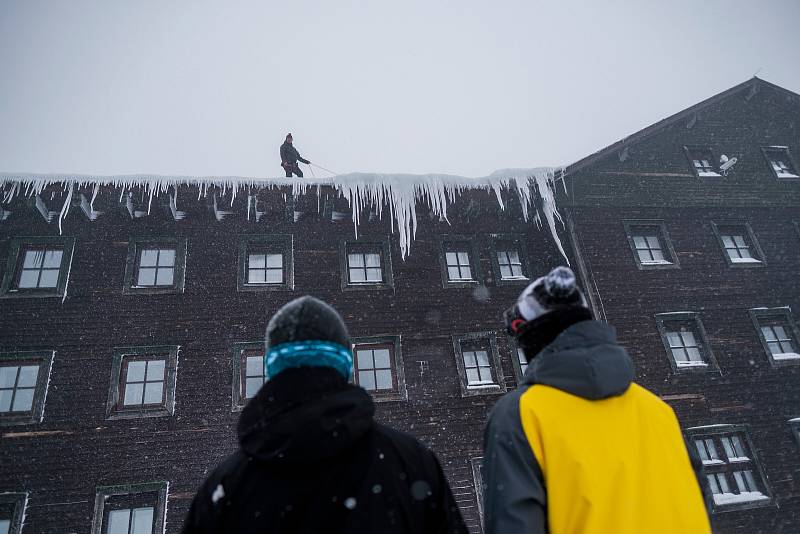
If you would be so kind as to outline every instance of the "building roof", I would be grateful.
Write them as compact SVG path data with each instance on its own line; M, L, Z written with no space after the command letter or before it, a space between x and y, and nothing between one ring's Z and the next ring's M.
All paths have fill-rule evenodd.
M666 128L676 122L682 121L696 113L710 107L747 89L755 93L762 87L768 87L795 98L800 102L800 95L789 90L754 76L750 79L732 87L694 105L640 130L614 143L567 166L564 176L575 173L603 158Z

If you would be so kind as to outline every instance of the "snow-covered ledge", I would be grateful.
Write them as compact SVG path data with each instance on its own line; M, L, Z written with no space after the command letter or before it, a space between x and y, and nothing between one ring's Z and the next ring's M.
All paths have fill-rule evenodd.
M545 221L560 253L567 258L556 229L556 221L563 222L557 210L554 195L554 179L563 175L563 168L551 167L499 170L486 177L474 178L443 174L427 174L423 175L399 174L355 173L339 175L328 178L267 178L220 176L203 177L150 175L128 175L102 176L67 174L28 174L0 173L0 189L3 203L8 203L18 195L33 196L40 194L47 187L60 185L67 194L58 218L59 229L70 208L70 200L76 188L93 188L92 203L101 186L110 186L120 189L120 199L131 188L141 188L148 197L148 213L154 196L174 190L177 197L178 186L193 186L199 189L199 198L207 195L210 189L219 187L223 196L230 192L232 202L239 191L291 187L293 196L304 195L314 189L319 196L321 186L333 187L347 199L352 209L354 229L357 236L362 208L374 208L381 218L384 204L388 205L392 232L398 232L402 258L406 257L417 230L416 206L418 202L425 202L433 213L446 220L448 207L462 191L478 189L494 193L501 209L506 209L500 191L507 188L517 193L525 221L532 219L540 228ZM541 201L542 214L533 201L538 197Z

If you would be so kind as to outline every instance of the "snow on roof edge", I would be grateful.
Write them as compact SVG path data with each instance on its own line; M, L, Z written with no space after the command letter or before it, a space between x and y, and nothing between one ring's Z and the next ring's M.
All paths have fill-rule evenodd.
M230 189L232 203L239 189L291 187L293 196L306 194L309 189L330 185L347 198L352 210L354 229L357 237L361 208L376 207L380 218L384 203L388 203L393 234L397 224L402 258L407 256L417 228L416 202L426 202L436 216L447 219L447 206L454 201L456 195L465 190L478 189L494 192L501 209L505 209L501 194L502 187L516 191L522 210L524 220L528 222L532 210L534 223L541 227L543 221L533 199L539 198L548 227L560 253L569 262L556 229L556 221L563 223L555 202L554 180L564 172L564 167L540 167L527 169L505 169L496 171L485 177L474 178L445 174L405 174L351 173L322 178L307 178L219 176L175 176L146 174L114 175L9 173L0 171L0 189L2 193L2 203L6 203L18 195L32 196L37 195L50 185L61 184L68 195L58 219L59 228L69 209L69 201L75 188L94 186L95 197L100 186L111 186L122 189L123 194L128 189L141 186L149 196L148 210L153 197L182 185L199 187L199 196L206 196L210 187L220 187L224 196Z

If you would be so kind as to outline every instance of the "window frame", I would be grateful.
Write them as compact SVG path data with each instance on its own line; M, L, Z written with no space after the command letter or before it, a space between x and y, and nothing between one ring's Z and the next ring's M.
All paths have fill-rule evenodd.
M772 174L777 180L795 181L800 180L800 171L788 146L762 146L761 151ZM770 158L770 154L778 151L783 151L796 176L779 176L772 164L772 159Z
M527 249L525 246L525 237L518 234L490 234L490 257L495 286L521 286L529 284L531 280L530 275L530 269L531 265ZM523 273L523 277L519 278L502 278L499 260L497 257L498 252L504 251L503 245L510 244L516 247L520 260Z
M800 447L800 417L799 417L788 420L791 430L794 437L797 442L798 447Z
M688 312L668 312L658 313L654 315L658 331L668 360L674 374L721 373L699 313L686 311ZM671 322L683 322L692 324L695 337L701 343L698 347L706 365L679 366L675 360L667 335L667 324Z
M179 294L184 292L187 251L187 237L134 237L130 237L126 262L123 294ZM175 246L175 256L173 278L173 284L169 286L136 286L135 281L139 268L139 258L141 249L149 247L165 246Z
M498 350L496 335L495 331L482 331L457 334L452 335L452 340L462 398L463 397L482 395L493 395L506 392L505 378ZM484 340L488 342L488 358L495 383L485 385L481 387L470 387L467 380L466 371L462 350L462 342L469 342L476 343Z
M762 249L753 231L749 221L737 220L720 220L718 221L711 221L712 228L722 252L727 266L733 268L757 268L767 266L766 258ZM746 237L749 241L749 249L757 255L753 257L759 261L747 262L734 262L728 253L722 238L723 234L719 227L738 227L742 227L745 231Z
M717 504L712 495L709 495L712 513L722 513L776 505L776 501L770 487L761 461L751 439L749 425L741 424L719 424L706 426L692 427L685 430L689 447L696 447L695 440L709 438L720 438L726 435L738 435L744 440L747 450L751 456L747 462L725 462L713 465L705 464L701 467L703 476L722 472L728 474L736 469L730 469L731 465L751 466L751 471L757 471L763 490L762 494L768 498L759 500L722 504ZM727 454L724 450L717 447L717 453L723 452L727 459ZM710 473L708 467L712 468Z
M480 240L476 236L458 235L449 234L438 236L439 261L443 288L473 288L483 284L483 276L480 267L480 258L478 252L478 244ZM449 276L446 255L448 245L454 243L463 243L468 254L469 264L473 278L470 280L464 280L450 281Z
M110 420L123 419L133 419L155 417L166 417L174 415L176 383L180 346L176 345L163 345L161 346L141 346L115 347L113 351L111 373L111 380L107 403L106 418ZM137 407L120 407L119 403L124 392L122 387L122 364L125 356L131 356L136 360L141 356L163 355L165 362L165 375L163 397L164 401L158 405L141 405Z
M485 484L483 478L482 468L483 464L483 456L474 457L469 460L473 477L473 481L476 497L477 508L481 524L483 524L484 512L484 506Z
M75 237L53 236L24 236L10 239L6 268L0 288L0 298L36 298L59 297L65 298L74 253ZM23 251L30 247L36 248L48 245L61 248L62 254L57 285L53 288L17 288L22 264L24 257Z
M139 483L110 486L100 486L96 488L91 534L104 534L105 528L106 509L110 510L106 503L110 498L115 497L131 496L131 500L144 493L157 493L156 501L153 505L154 515L153 534L159 534L163 532L166 524L167 498L169 487L169 481L161 481L157 482Z
M408 397L403 362L401 335L375 335L373 336L362 336L351 339L351 343L354 360L352 382L358 386L358 382L356 376L358 370L356 348L359 345L392 345L393 354L390 355L392 366L395 388L391 390L372 391L366 390L375 402L407 401Z
M339 239L339 251L341 286L342 291L381 290L394 289L394 284L390 240L389 236L382 235L374 236L358 236L357 238L343 237ZM381 258L381 266L382 282L361 282L351 283L349 279L349 270L348 253L351 247L373 249L379 253Z
M772 366L777 367L800 365L800 358L775 359L769 348L768 343L760 326L769 326L760 324L762 319L779 318L785 323L786 329L791 337L795 349L800 355L800 331L792 313L791 308L787 307L769 308L755 308L748 311L763 349Z
M7 416L0 414L0 427L7 426L37 424L43 421L46 400L50 376L55 355L55 350L27 350L24 351L0 352L0 362L12 362L16 364L35 363L39 365L32 408L30 412L9 412Z
M242 410L250 398L245 397L245 393L246 383L242 380L247 369L242 364L242 352L252 350L260 350L266 357L266 345L264 341L252 341L250 342L236 342L231 345L232 369L231 396L231 412L237 412ZM264 385L269 380L266 368L266 362L264 362Z
M507 336L507 344L512 362L512 365L518 386L523 383L524 376L524 372L519 361L517 350L522 350L515 338L511 336ZM526 366L530 366L533 362L529 362Z
M237 291L241 292L262 291L285 291L294 289L294 234L245 234L239 236L238 246ZM249 259L248 248L252 245L263 245L267 248L280 248L283 256L283 283L272 283L254 284L248 282L248 263Z
M0 504L5 505L9 505L14 508L9 519L10 523L9 527L8 534L21 534L23 526L23 521L26 511L28 499L28 492L0 492Z
M630 219L622 221L628 243L632 252L636 266L640 270L653 270L676 269L680 268L679 260L675 251L664 220L656 219ZM670 263L658 264L646 264L641 262L634 240L637 228L647 228L645 227L658 228L658 235L659 243L662 245L661 252Z
M724 177L720 170L719 157L713 147L706 145L684 145L683 149L691 169L695 177L700 179L707 178L715 179ZM716 175L701 175L694 164L694 159L691 154L695 151L707 151L710 153L712 161L710 162L713 166Z

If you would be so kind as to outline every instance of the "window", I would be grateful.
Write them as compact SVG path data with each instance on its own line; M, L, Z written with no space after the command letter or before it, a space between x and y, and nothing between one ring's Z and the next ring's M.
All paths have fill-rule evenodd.
M473 248L474 237L470 238L462 236L448 236L441 239L442 252L441 261L443 286L447 288L452 287L474 287L479 281L479 276L477 258L477 254ZM499 273L499 261L497 269Z
M678 267L677 257L672 247L665 225L662 221L623 221L629 243L634 255L637 266L642 269L674 268Z
M0 493L0 534L18 534L22 532L22 523L27 502L27 493Z
M506 391L502 374L495 333L491 332L480 332L453 336L457 368L459 373L462 392L463 396Z
M470 462L472 470L478 510L479 515L482 524L483 521L483 515L485 484L483 477L483 458L481 457L471 458Z
M699 177L717 177L721 176L713 153L711 149L707 147L685 147L685 151L690 162L694 173Z
M529 282L527 257L524 246L524 237L507 234L492 234L491 239L491 248L490 252L496 285L517 284L524 284Z
M50 351L25 351L23 352L0 353L0 425L28 424L41 422L43 414L49 376L54 353Z
M713 228L724 251L726 260L729 266L743 267L752 266L760 266L764 260L764 256L748 223L712 223Z
M377 237L362 237L356 240L344 239L340 241L340 248L342 275L342 290L365 289L383 289L393 287L389 241L388 237L384 236Z
M523 349L519 348L516 348L517 359L521 373L524 375L528 367L528 363L525 355Z
M793 179L800 178L798 174L797 168L789 151L788 147L775 146L773 147L764 147L762 150L773 173L778 178L784 178Z
M765 479L756 460L745 428L740 426L726 425L713 425L706 427L699 427L688 429L690 440L696 448L702 461L704 473L707 478L713 497L715 510L738 509L761 505L769 502L770 496Z
M235 343L232 348L233 365L232 394L232 411L240 410L249 399L253 398L268 379L265 363L265 352L266 348L264 342L247 342L243 343Z
M293 236L289 234L277 234L275 235L245 235L239 237L239 266L237 278L237 286L239 291L254 291L285 290L294 288L293 250Z
M174 411L174 395L178 354L179 346L160 346L158 347L128 347L115 349L112 361L112 382L109 394L107 413L109 418L151 417L172 415Z
M704 371L717 367L707 341L704 329L698 316L693 312L662 313L656 315L656 322L672 367L674 371L678 372L695 370Z
M763 347L773 365L800 363L800 351L798 347L798 340L800 336L800 332L793 318L790 308L758 308L749 311Z
M186 248L186 238L165 238L153 239L133 238L130 240L125 277L124 293L183 293L185 274Z
M97 489L92 530L92 534L153 534L163 532L166 512L167 493L169 484L165 482L154 482L152 483L103 487Z
M798 446L800 446L800 417L789 420L789 424L793 434L794 434L796 441L797 439Z
M65 297L74 246L74 238L48 237L23 237L11 239L6 269L0 289L0 297Z
M356 383L370 393L375 400L403 400L407 398L402 361L399 336L379 336L355 339L353 348L354 360L353 378Z

